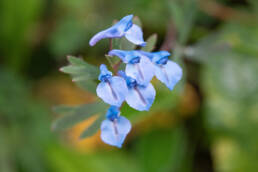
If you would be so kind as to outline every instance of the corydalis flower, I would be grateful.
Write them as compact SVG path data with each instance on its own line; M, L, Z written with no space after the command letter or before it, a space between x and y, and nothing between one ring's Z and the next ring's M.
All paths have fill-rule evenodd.
M127 135L131 129L131 125L129 120L122 116L120 116L120 112L118 107L114 106L110 106L106 114L106 118L108 118L102 122L101 127L101 137L102 141L110 145L112 145L121 148L124 141Z
M133 108L140 111L145 111L149 110L149 109L153 103L155 98L156 92L152 84L150 83L147 85L142 85L138 84L136 80L131 77L127 76L126 75L123 71L119 71L118 74L123 77L126 81L128 89L128 94L127 94L125 99L128 105Z
M170 60L168 60L168 58L170 55L170 53L166 51L152 52L152 53L141 51L141 53L149 58L155 65L155 76L171 90L173 90L174 86L181 80L182 76L182 68L176 63Z
M126 96L128 91L126 83L124 79L118 76L112 76L112 73L107 69L106 65L102 64L100 67L100 72L101 72L98 78L101 82L98 84L97 89L96 91L98 96L105 102L111 105L118 106L120 106L125 99L125 95Z
M133 20L133 15L128 15L121 19L121 20L111 27L98 33L92 37L89 43L92 47L93 46L100 40L106 38L120 38L124 36L131 42L137 45L143 46L147 45L146 44L143 39L143 33L140 27L134 24L133 25L132 18Z
M135 78L138 83L142 85L146 85L150 82L154 75L154 66L150 60L146 57L142 55L139 51L133 50L134 51L116 50L111 50L108 54L108 55L113 56L118 56L123 62L127 64L125 70L126 75L131 76L129 77Z

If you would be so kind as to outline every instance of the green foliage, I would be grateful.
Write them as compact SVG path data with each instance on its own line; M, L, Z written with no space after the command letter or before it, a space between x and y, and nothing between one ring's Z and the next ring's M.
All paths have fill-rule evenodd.
M70 56L68 57L68 61L71 63L67 66L63 67L60 69L62 72L67 73L71 75L73 81L76 83L82 88L88 91L95 93L95 89L97 85L96 80L98 78L98 74L99 72L98 68L94 66L89 64L82 60L82 59Z
M162 172L173 171L185 171L187 167L186 166L186 158L191 158L190 154L187 155L187 147L186 143L187 143L186 137L183 128L177 128L172 131L166 130L155 130L141 137L136 145L136 152L137 158L141 165L143 169L143 171L154 172L158 171ZM157 144L159 146L157 149Z
M190 32L193 26L195 20L197 9L195 0L186 0L182 1L180 0L176 0L174 1L169 1L168 4L173 21L173 24L175 24L177 32L178 32L178 44L185 44L189 37Z
M105 115L101 115L97 117L97 119L92 123L94 124L92 124L81 133L80 138L81 139L93 136L99 129L102 121L106 118Z
M256 133L258 121L257 113L258 109L257 65L258 26L257 22L258 0L240 0L236 2L223 0L211 1L220 4L206 9L207 1L185 0L137 0L125 1L112 0L88 1L83 0L67 1L60 0L56 1L28 0L19 1L1 0L0 5L0 64L0 172L35 171L75 172L80 171L94 172L99 171L107 172L120 171L178 171L182 172L199 171L210 171L204 168L209 165L202 161L205 156L200 155L200 148L192 146L195 135L194 128L189 130L193 125L192 117L196 120L196 125L205 127L198 134L202 135L203 140L197 138L197 143L208 147L204 154L209 154L212 162L212 170L218 172L250 172L257 171L258 138ZM138 112L125 105L122 109L122 114L132 120L133 130L122 149L104 149L98 144L97 150L89 150L93 153L81 153L63 146L56 140L51 131L49 107L45 107L38 99L42 99L37 90L39 84L43 91L50 89L47 85L41 84L41 77L33 79L34 73L42 73L42 77L47 79L55 72L58 65L63 64L65 55L70 54L80 54L86 58L87 62L98 64L103 62L103 54L108 52L108 40L104 40L93 47L88 47L88 42L92 35L106 27L110 26L110 21L126 14L133 14L139 16L133 19L135 23L141 26L148 33L158 33L162 36L157 44L157 38L153 35L147 39L147 45L143 50L151 51L159 49L166 34L166 27L172 22L175 27L174 49L172 51L172 59L179 63L184 69L184 80L171 92L161 84L154 81L157 97L150 111L156 114L160 112L172 115L175 120L171 125L161 129L153 123L159 123L159 118L152 119L149 123L152 114L148 112ZM95 121L81 133L81 138L88 138L97 131L104 117L105 107L96 103L76 107L60 106L54 109L60 116L56 120L58 130L68 128L75 124L91 117L96 117ZM95 94L97 83L98 69L79 58L71 57L69 61L69 65L63 68L64 72L69 74L77 85ZM184 103L192 105L194 101L200 101L201 105L197 110L194 117L181 114ZM123 39L112 39L113 49L133 49L138 48L127 40ZM187 90L181 97L186 82L194 87L193 93L199 96L198 100L194 99ZM112 65L116 64L120 59L116 57L107 58ZM16 75L15 71L22 71L23 77ZM56 101L47 97L47 103ZM222 7L222 14L215 12ZM223 20L217 17L221 15L226 16ZM58 100L67 99L57 95ZM167 124L160 123L161 128Z
M1 43L0 41L1 53L1 58L5 59L6 64L11 68L17 72L23 71L29 60L31 51L30 52L29 46L31 46L31 41L28 39L30 36L32 28L40 16L42 11L42 7L44 7L44 1L40 0L32 0L16 1L14 6L13 1L5 0L1 0L0 5L0 18L1 22L0 37Z
M108 106L101 102L96 102L96 103L81 105L82 106L73 107L61 106L54 108L54 110L56 113L60 113L64 114L64 115L54 121L52 125L52 129L57 131L67 129L82 121L87 119L97 114L104 116L103 112L104 113Z
M141 49L144 51L146 51L150 52L154 50L155 48L155 46L157 42L158 37L157 34L153 34L150 36L149 37L147 40L146 39L147 45Z
M133 19L133 23L141 27L143 27L142 22L138 16L135 16Z
M45 160L43 156L46 145L50 142L55 144L55 140L51 137L52 135L49 131L49 124L50 122L48 110L38 102L33 99L29 92L29 84L11 72L2 68L0 70L0 79L4 84L0 84L0 112L1 116L0 125L0 171L7 172L20 171L18 170L27 171L47 171L45 164Z

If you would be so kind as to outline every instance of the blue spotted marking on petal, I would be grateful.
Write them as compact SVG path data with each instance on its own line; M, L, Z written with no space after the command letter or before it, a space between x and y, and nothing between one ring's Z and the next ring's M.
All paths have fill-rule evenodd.
M89 42L90 46L94 46L96 43L102 39L109 38L120 38L124 36L125 36L126 32L132 27L133 23L132 24L133 15L128 15L123 18L117 23L111 27L104 30L100 32L93 36Z
M182 72L182 68L176 63L170 60L168 60L166 65L155 65L155 74L158 79L163 83L171 90L173 90L174 86L181 80L183 74Z
M155 73L154 72L154 66L152 62L146 57L142 56L139 63L131 64L127 64L126 67L125 71L126 75L131 76L129 77L135 78L138 84L143 85L147 85L152 79Z
M129 120L122 116L119 116L118 118L113 121L112 121L108 119L104 120L101 125L101 137L102 141L110 145L115 146L119 148L121 148L124 141L127 135L131 129L131 124Z
M100 67L100 73L98 77L99 80L102 81L106 80L112 77L112 72L110 72L107 68L105 64L101 64Z
M129 106L137 110L142 111L148 111L151 106L153 103L155 98L156 92L152 84L150 83L146 86L137 86L134 88L130 88L126 97L126 102L127 102Z
M96 92L97 92L98 97L99 97L105 102L111 105L117 106L121 106L122 103L125 99L126 94L127 96L128 89L125 81L123 78L116 76L114 76L107 81L105 82L101 82L98 84Z
M118 118L120 114L120 110L119 107L115 106L110 106L106 114L106 118L112 121L113 121L113 120Z
M153 62L157 64L161 64L159 63L162 59L166 59L166 61L171 54L167 51L159 51L157 52L153 52L152 55L153 53L152 62Z
M131 42L137 45L144 46L146 45L146 43L143 38L143 34L142 29L138 26L134 24L133 25L128 31L127 31L125 35L126 39L127 39Z

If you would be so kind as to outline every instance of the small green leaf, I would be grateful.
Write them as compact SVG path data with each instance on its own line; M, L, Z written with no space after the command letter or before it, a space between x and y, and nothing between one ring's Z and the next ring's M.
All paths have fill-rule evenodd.
M53 111L56 113L61 114L68 114L74 112L75 108L74 107L70 107L65 105L61 105L53 107Z
M136 15L133 19L133 23L139 26L140 27L142 27L142 23L139 17L137 16Z
M136 47L136 45L130 42L124 37L120 38L121 40L121 49L126 50L134 50Z
M101 122L105 119L105 115L99 115L99 117L90 125L92 126L90 126L83 131L80 136L80 139L82 139L93 136L98 130L100 128Z
M78 80L80 81L75 81L78 87L80 87L80 88L91 92L92 93L96 93L97 83L95 81L91 80Z
M80 58L79 58L72 56L68 56L67 58L69 62L73 65L83 65L86 63Z
M82 59L71 56L68 56L68 60L70 63L69 65L61 68L60 70L65 73L67 73L71 75L73 81L80 87L88 91L93 92L95 93L95 89L92 88L95 87L96 89L97 84L95 81L97 80L99 71L98 68L93 65L87 63Z
M70 65L68 66L62 67L60 70L65 73L72 74L78 74L83 73L87 74L87 69L83 66L76 66Z
M112 41L112 47L110 48L115 49L121 49L121 38L113 38Z
M111 66L113 66L119 62L120 60L121 59L116 56L112 56L106 55L105 56Z
M75 107L68 107L62 106L64 105L55 108L54 111L58 113L62 113L65 114L65 115L58 118L54 121L52 125L52 129L56 131L64 130L70 128L76 124L91 117L92 116L97 114L102 113L106 110L107 106L107 105L102 102L95 102L97 103L87 104Z
M157 40L157 34L153 34L150 36L149 37L146 42L147 42L146 46L142 48L143 51L147 51L150 52L154 50L155 48L155 47Z

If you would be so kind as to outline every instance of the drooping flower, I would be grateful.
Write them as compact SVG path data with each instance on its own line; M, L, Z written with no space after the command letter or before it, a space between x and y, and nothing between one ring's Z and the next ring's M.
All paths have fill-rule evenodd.
M109 38L120 38L125 36L127 40L137 45L144 46L146 45L143 38L143 33L140 27L134 24L133 25L132 18L133 20L133 15L128 15L124 17L118 22L114 25L109 28L98 33L91 38L90 43L89 41L90 46L94 46L96 43L102 39Z
M131 124L129 120L122 116L120 116L120 112L118 107L114 106L110 106L106 114L106 119L102 122L101 127L101 137L102 141L110 145L115 146L119 148L121 148L124 141L127 135L131 129Z
M140 111L148 111L151 106L153 103L155 98L156 92L152 84L150 83L149 83L146 85L142 85L138 84L136 80L131 77L126 75L123 71L119 71L118 74L123 77L126 81L128 89L128 94L127 94L125 99L128 105L133 108Z
M127 96L128 89L125 81L122 77L116 76L112 76L112 73L107 69L106 65L102 64L100 67L100 74L98 78L101 82L98 85L96 90L98 97L99 97L105 102L111 105L118 106L120 106L125 99L126 94Z
M168 60L170 53L166 51L150 52L152 53L148 52L140 51L140 53L141 53L150 59L155 65L155 76L171 90L173 90L174 86L181 80L183 74L182 72L182 68L176 63L170 60Z
M121 50L115 50L117 49L109 51L108 55L113 56L118 56L123 62L127 64L125 70L126 75L127 75L135 79L136 79L137 83L141 84L142 85L148 85L149 83L152 79L153 78L155 69L153 63L146 57L136 50L129 51Z

